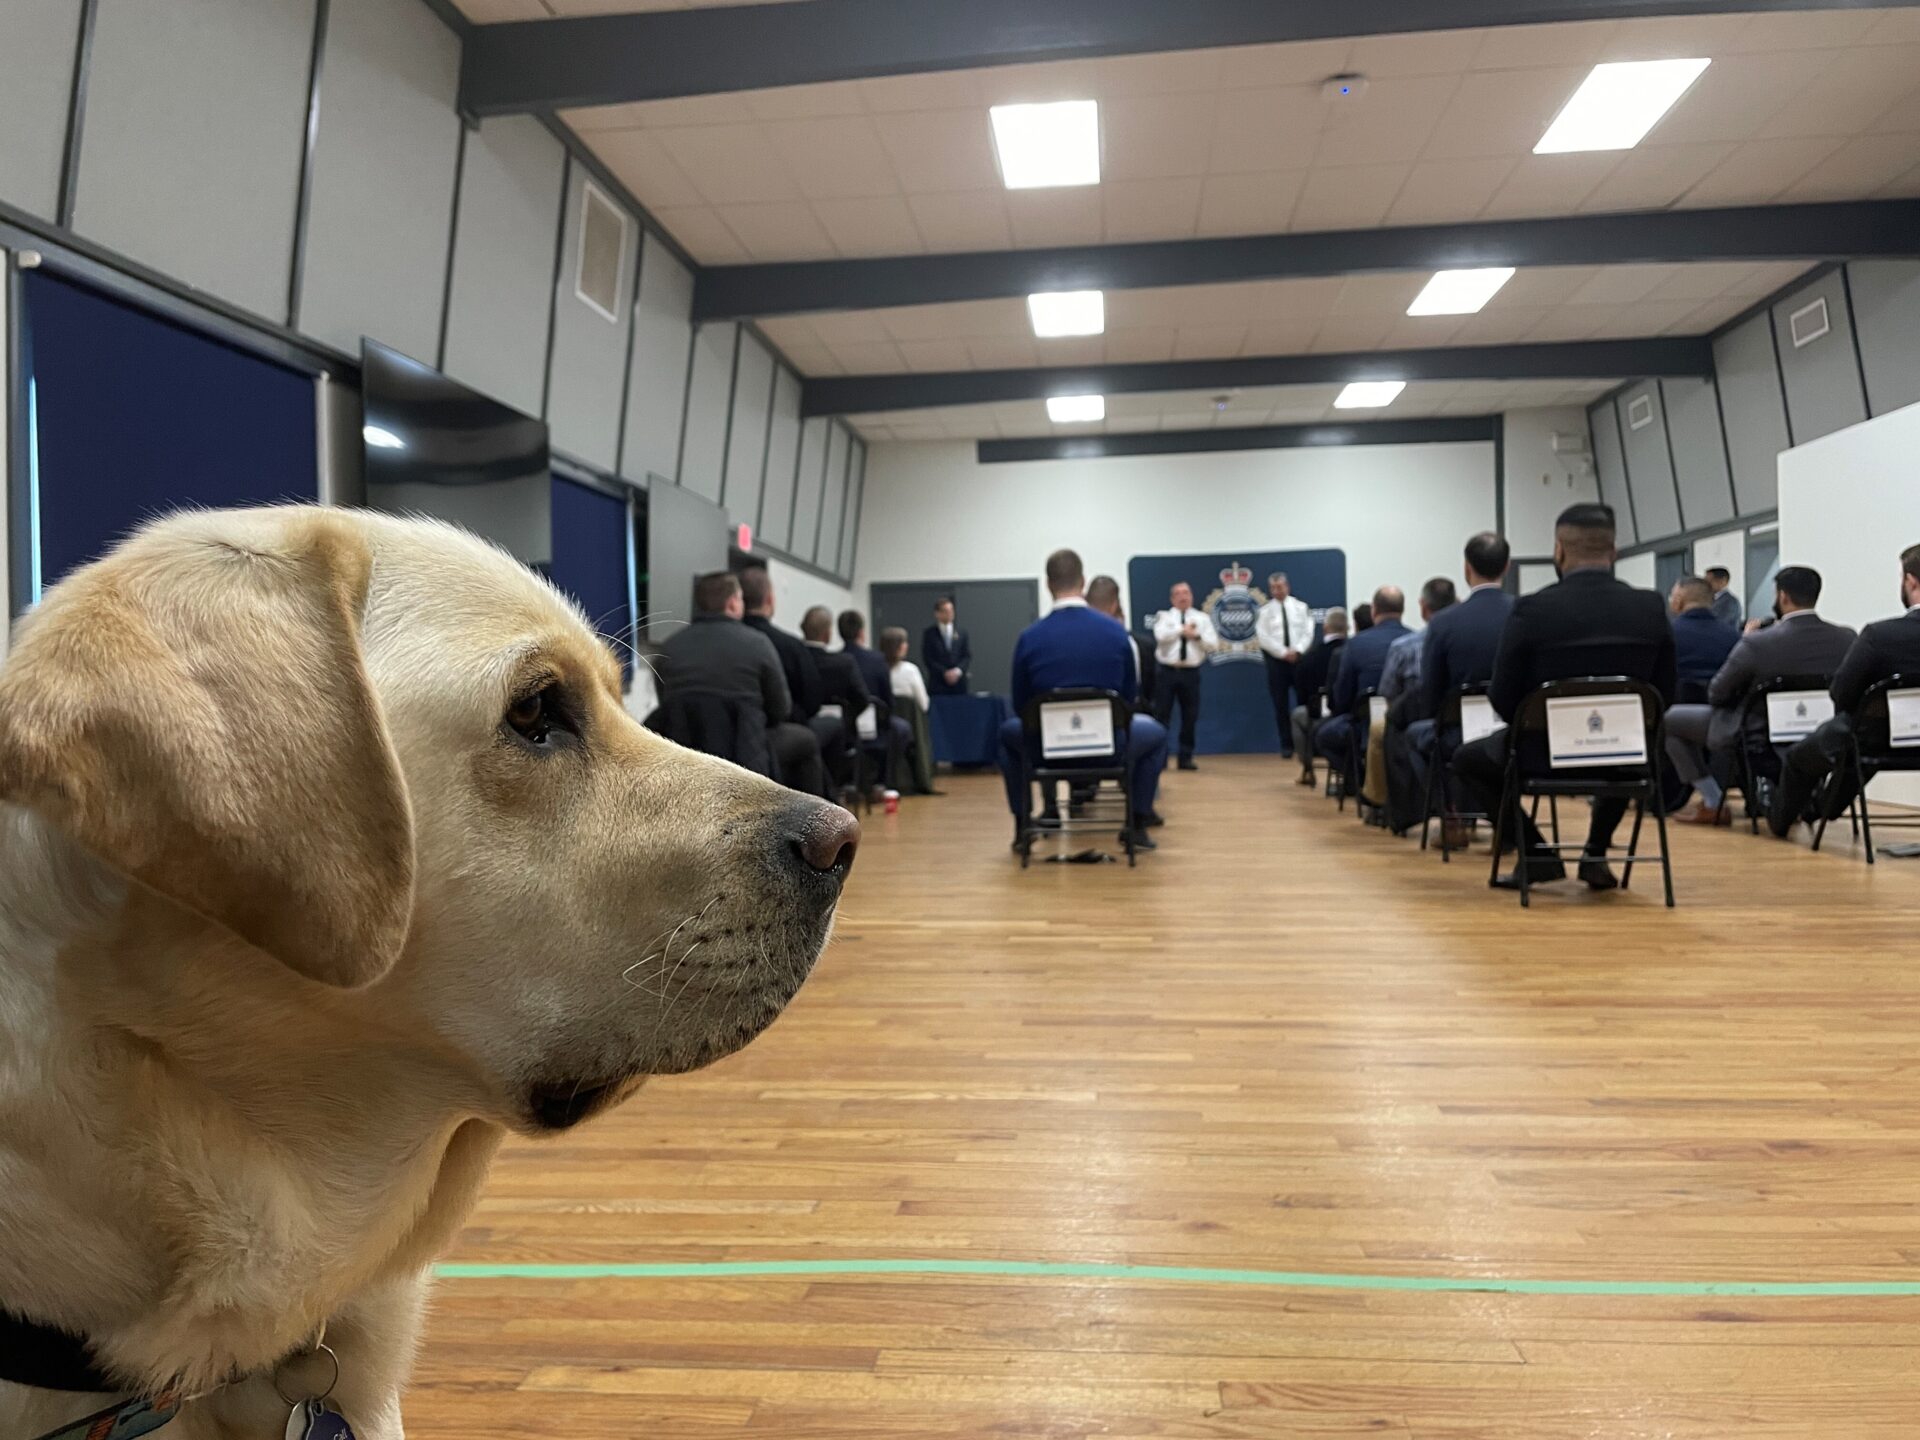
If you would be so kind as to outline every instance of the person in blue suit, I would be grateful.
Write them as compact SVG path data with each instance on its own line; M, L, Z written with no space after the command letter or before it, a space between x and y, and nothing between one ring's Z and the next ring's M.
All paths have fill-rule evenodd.
M1016 715L1001 727L999 761L1016 827L1016 851L1021 824L1030 813L1032 788L1026 779L1026 738L1020 714L1031 698L1052 690L1086 688L1109 690L1131 703L1138 693L1137 661L1131 637L1121 623L1088 607L1085 597L1086 578L1079 554L1064 548L1047 557L1046 582L1054 603L1051 612L1021 632L1012 659L1011 702ZM1156 818L1153 812L1159 778L1167 759L1167 732L1156 719L1135 714L1129 727L1126 756L1131 780L1133 811L1126 834L1136 849L1156 849L1147 831Z
M1389 651L1395 641L1411 633L1402 621L1405 605L1404 591L1391 585L1377 589L1371 603L1372 626L1346 642L1329 699L1329 717L1314 734L1314 743L1338 770L1346 764L1349 747L1357 743L1364 755L1367 737L1364 733L1356 735L1350 712L1361 695L1378 690Z
M1741 638L1739 629L1721 622L1714 611L1714 590L1704 578L1688 575L1676 580L1668 597L1675 640L1678 681L1681 703L1698 703L1706 699L1707 688Z

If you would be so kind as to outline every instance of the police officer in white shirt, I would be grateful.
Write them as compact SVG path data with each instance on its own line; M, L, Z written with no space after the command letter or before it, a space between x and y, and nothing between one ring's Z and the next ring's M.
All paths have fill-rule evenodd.
M1193 757L1201 691L1201 669L1209 653L1219 642L1211 617L1194 607L1192 588L1183 581L1171 587L1170 608L1159 615L1153 628L1157 647L1156 718L1171 732L1171 716L1176 700L1182 713L1178 745L1178 766L1182 771L1198 769Z
M1259 610L1256 621L1256 637L1263 654L1270 695L1275 713L1283 758L1292 758L1292 688L1295 663L1310 646L1314 635L1313 615L1305 603L1291 595L1287 574L1277 571L1268 577L1268 600Z

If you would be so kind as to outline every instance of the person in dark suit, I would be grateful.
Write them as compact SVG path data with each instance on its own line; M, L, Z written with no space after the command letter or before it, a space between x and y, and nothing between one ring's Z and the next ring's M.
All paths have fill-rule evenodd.
M1830 774L1835 779L1823 810L1829 818L1844 813L1855 795L1853 777L1840 771L1853 730L1853 713L1872 685L1897 676L1920 676L1920 544L1902 552L1900 591L1904 615L1867 625L1852 644L1835 674L1830 691L1836 716L1788 750L1767 816L1773 835L1784 839L1796 821L1810 817L1812 801ZM1861 734L1860 743L1875 750L1886 746L1886 734Z
M820 746L810 728L793 720L793 703L777 652L771 642L742 623L744 611L741 581L728 571L701 576L694 584L694 620L664 643L656 664L664 698L699 694L757 706L765 713L768 740L781 780L794 789L822 795L826 790Z
M1136 714L1152 714L1151 691L1155 665L1154 644L1151 639L1129 631L1128 638L1134 650L1140 691L1133 702ZM1126 616L1121 604L1121 593L1117 578L1100 574L1087 584L1085 598L1089 607L1126 627Z
M1682 700L1692 702L1705 696L1710 683L1740 639L1738 630L1719 621L1713 613L1711 587L1701 577L1683 576L1673 584L1668 601L1675 636L1677 682Z
M1705 570L1704 578L1712 590L1711 613L1715 619L1725 626L1737 632L1741 630L1744 618L1744 609L1739 596L1731 590L1731 572L1725 567L1714 566Z
M1392 643L1411 633L1402 621L1405 605L1404 592L1397 586L1384 586L1376 591L1371 602L1372 626L1347 642L1329 695L1329 715L1314 734L1314 745L1336 768L1346 764L1349 746L1358 744L1364 754L1368 735L1355 732L1351 712L1360 696L1378 690Z
M852 655L826 649L833 631L834 615L826 606L816 605L805 612L801 626L802 638L814 663L819 680L820 709L809 722L836 783L845 784L851 780L850 746L855 742L857 718L872 704L872 697Z
M1016 715L1000 728L1000 764L1015 825L1015 851L1022 822L1030 813L1032 786L1026 782L1026 737L1020 713L1034 696L1057 689L1090 688L1112 691L1131 703L1138 695L1137 665L1127 631L1121 623L1092 609L1086 601L1084 568L1078 553L1064 548L1047 557L1046 582L1053 599L1053 610L1021 632L1012 661L1011 701ZM1135 714L1130 721L1126 752L1134 811L1122 836L1139 849L1157 848L1148 833L1160 776L1167 760L1167 731L1154 717Z
M773 646L779 659L792 701L791 722L803 725L810 724L822 704L820 676L817 665L804 640L772 624L777 602L769 571L756 565L740 573L745 625L765 637Z
M882 655L867 646L864 616L854 609L840 613L837 621L844 653L852 658L870 695L878 709L876 735L871 747L885 753L884 787L898 791L905 784L905 762L912 743L912 729L903 718L893 714L890 668Z
M1824 582L1818 572L1808 567L1788 566L1776 576L1775 620L1749 632L1736 644L1709 684L1706 703L1676 703L1667 712L1667 752L1677 774L1698 794L1698 808L1675 819L1710 825L1729 822L1724 793L1738 751L1744 743L1762 779L1778 783L1779 761L1764 713L1752 717L1747 735L1740 733L1750 693L1755 686L1777 677L1800 675L1830 677L1837 671L1857 634L1852 628L1824 621L1815 611Z
M1450 695L1462 686L1490 683L1502 634L1515 602L1503 587L1511 559L1510 543L1494 532L1480 532L1467 541L1464 552L1464 578L1469 590L1462 602L1437 613L1423 637L1421 717L1406 728L1407 762L1412 783L1423 796L1431 764L1448 765L1462 738L1457 724L1439 729L1438 718ZM1448 818L1450 846L1468 839L1462 822Z
M924 630L922 642L922 656L930 694L966 694L971 670L971 648L969 635L955 624L955 604L951 598L943 597L934 605L934 623Z
M1345 608L1333 607L1326 612L1318 637L1294 668L1294 685L1300 700L1290 715L1295 753L1304 767L1298 784L1312 788L1315 784L1313 731L1324 718L1325 696L1333 681L1339 657L1347 643L1349 619Z
M1557 520L1554 557L1559 583L1516 601L1502 634L1488 695L1495 712L1510 723L1526 697L1548 681L1593 675L1620 676L1648 681L1670 705L1676 690L1675 640L1662 600L1652 592L1635 589L1614 577L1615 515L1610 506L1583 503L1565 510ZM1496 814L1501 803L1511 731L1504 731L1458 748L1451 768L1485 813ZM1618 882L1606 860L1614 833L1627 808L1624 800L1596 800L1578 875L1593 890L1616 889ZM1565 865L1546 845L1536 826L1522 816L1522 856L1531 884L1566 879ZM1494 882L1501 888L1518 887L1517 871Z

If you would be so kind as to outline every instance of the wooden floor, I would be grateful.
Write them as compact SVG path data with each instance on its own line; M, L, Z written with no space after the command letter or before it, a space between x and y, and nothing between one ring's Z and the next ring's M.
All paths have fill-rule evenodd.
M1355 1288L1151 1278L901 1275L445 1280L409 1410L413 1440L785 1437L1700 1437L1920 1436L1920 1297L1428 1293L1392 1288L1396 1277L1679 1283L1920 1281L1920 864L1865 865L1843 836L1823 853L1725 831L1677 836L1678 911L1661 909L1653 871L1628 895L1542 894L1530 914L1486 889L1484 852L1453 866L1337 813L1276 760L1246 757L1167 777L1161 849L1138 868L1016 867L997 778L953 776L947 794L871 820L834 945L786 1018L745 1053L702 1074L656 1083L624 1111L556 1144L511 1146L452 1261L520 1264L903 1259L1082 1262L1371 1277Z

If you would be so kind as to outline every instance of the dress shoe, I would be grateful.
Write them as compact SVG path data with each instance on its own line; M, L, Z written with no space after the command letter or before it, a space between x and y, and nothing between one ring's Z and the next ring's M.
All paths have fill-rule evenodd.
M1448 821L1443 824L1444 847L1449 850L1463 850L1470 847L1473 834L1472 828L1463 821Z
M1133 849L1140 851L1149 851L1157 849L1157 845L1147 831L1137 824L1132 830L1120 832L1118 839L1123 845L1130 843Z
M1192 757L1181 757L1178 761L1177 768L1181 771L1197 771L1199 767Z
M1165 822L1163 817L1156 811L1149 811L1136 818L1136 827L1141 828L1156 828L1164 826Z
M1703 804L1690 807L1672 817L1673 823L1702 826L1712 828L1730 825L1732 817L1730 809L1725 803L1718 807L1710 807Z
M1555 883L1567 879L1567 873L1564 864L1557 859L1528 861L1528 881L1530 886ZM1493 888L1518 892L1520 885L1518 868L1498 877L1491 882Z
M1300 786L1312 789L1317 788L1317 777L1314 771L1308 770L1303 772L1296 782Z
M1602 892L1617 889L1620 883L1611 866L1604 860L1593 858L1583 858L1578 867L1579 879L1595 892Z

